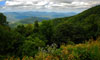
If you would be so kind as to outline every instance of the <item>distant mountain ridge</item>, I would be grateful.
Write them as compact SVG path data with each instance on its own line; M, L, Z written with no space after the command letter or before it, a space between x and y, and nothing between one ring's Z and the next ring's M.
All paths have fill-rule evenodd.
M4 12L4 13L7 17L8 22L9 21L12 21L21 20L26 18L35 17L48 18L49 19L56 18L67 17L72 16L78 14L74 12L61 13L51 12L39 12L35 11L37 12L33 11L29 11L27 12Z

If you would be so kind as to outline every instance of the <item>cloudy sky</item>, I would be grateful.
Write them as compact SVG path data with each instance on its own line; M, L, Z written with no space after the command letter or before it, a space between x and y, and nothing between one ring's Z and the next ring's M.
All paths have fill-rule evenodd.
M82 11L96 5L99 5L100 4L100 0L0 0L0 11L43 11L58 12L76 12L74 11L78 12Z

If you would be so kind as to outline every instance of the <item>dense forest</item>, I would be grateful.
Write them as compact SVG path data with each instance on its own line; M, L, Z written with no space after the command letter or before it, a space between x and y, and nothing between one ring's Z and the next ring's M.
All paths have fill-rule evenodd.
M0 13L0 60L100 60L100 25L100 5L96 6L84 11L81 13L74 16L62 18L58 18L50 20L45 20L41 22L36 21L32 24L23 25L19 25L16 27L12 28L9 26L9 22L7 22L6 17L4 14Z

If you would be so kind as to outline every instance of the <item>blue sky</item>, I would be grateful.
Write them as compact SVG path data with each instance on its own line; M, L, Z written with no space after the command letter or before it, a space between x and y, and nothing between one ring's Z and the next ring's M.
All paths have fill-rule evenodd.
M0 6L4 6L6 2L7 1L0 1Z
M5 1L1 0L0 1L0 11L42 11L57 12L79 12L80 10L80 12L92 7L92 6L99 5L100 5L100 0L3 0Z

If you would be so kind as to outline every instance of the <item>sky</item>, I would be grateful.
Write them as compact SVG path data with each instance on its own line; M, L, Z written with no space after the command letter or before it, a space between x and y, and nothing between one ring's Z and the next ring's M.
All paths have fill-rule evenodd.
M0 0L0 11L40 11L55 12L80 12L85 10L93 6L98 5L100 4L100 0Z
M0 6L4 6L6 2L7 1L0 0Z

